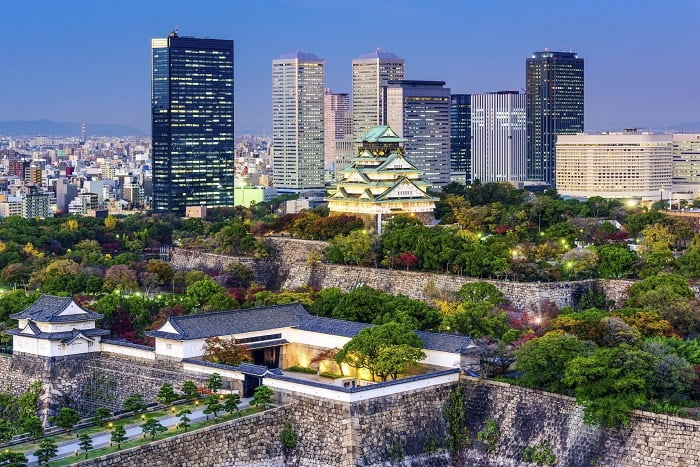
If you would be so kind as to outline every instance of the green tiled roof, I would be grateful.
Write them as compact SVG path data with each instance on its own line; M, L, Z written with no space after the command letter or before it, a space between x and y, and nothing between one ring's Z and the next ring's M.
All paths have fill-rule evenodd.
M376 126L367 131L362 137L355 140L355 142L404 142L405 140L397 135L389 126L381 125L383 126Z

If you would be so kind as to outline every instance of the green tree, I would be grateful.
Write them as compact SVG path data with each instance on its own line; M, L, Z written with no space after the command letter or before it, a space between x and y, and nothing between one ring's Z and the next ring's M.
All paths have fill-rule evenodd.
M568 363L576 357L588 355L595 346L576 337L559 331L548 333L541 337L529 341L522 345L515 353L515 366L521 374L520 381L527 386L541 388L554 392L564 392L568 387L562 383L564 371Z
M22 422L20 429L20 432L29 434L32 439L36 439L43 435L44 431L42 423L38 416L34 415L25 418Z
M210 374L206 384L207 388L215 393L223 387L223 381L221 375L215 372Z
M0 419L0 443L4 443L11 440L14 435L16 431L15 428L9 420Z
M110 438L111 443L116 443L119 449L121 449L121 443L122 443L128 440L128 438L126 435L126 431L123 425L119 424L120 425L115 425L111 433L111 440Z
M354 368L366 368L370 373L373 380L380 370L384 376L397 373L402 371L400 367L405 368L417 362L412 360L408 357L421 357L420 353L404 351L402 356L397 362L381 350L389 346L400 346L404 345L415 348L422 354L423 343L417 335L405 326L394 322L385 324L366 328L361 330L358 334L345 344L336 356L336 362L340 364L345 363ZM397 366L386 365L390 363ZM387 371L393 369L397 371Z
M105 291L109 293L117 289L121 291L130 292L138 289L138 281L136 272L126 265L120 264L109 268L105 273L103 286Z
M187 409L185 409L180 411L177 415L180 421L179 423L179 427L186 431L190 424L191 419L187 416L192 414L191 410Z
M193 300L196 309L200 309L208 305L212 298L213 297L225 293L225 289L219 284L209 278L200 280L187 287L186 294L188 298Z
M265 409L270 408L273 404L272 398L274 393L270 388L264 385L262 385L255 388L252 400L251 401L251 405Z
M602 347L595 350L591 355L578 357L569 362L564 373L563 384L573 386L577 402L584 405L584 420L589 423L598 422L610 427L621 424L626 426L629 422L629 414L631 410L645 406L652 396L652 389L649 380L653 372L653 357L640 349L624 344L616 347Z
M599 260L597 271L598 277L609 279L625 278L632 274L633 266L637 258L636 254L629 249L626 245L619 243L609 243L595 247Z
M59 412L54 419L54 425L64 429L69 432L70 432L75 425L79 422L81 418L77 411L71 408L67 407L62 407Z
M691 279L696 279L700 278L700 247L691 247L682 255L676 259L676 264L680 273L685 277Z
M121 408L125 411L132 412L136 414L144 412L146 409L146 405L142 394L138 393L133 393L127 397L124 401Z
M208 415L213 414L215 418L218 418L218 412L224 410L224 406L221 404L221 400L219 396L215 394L210 394L205 400L206 407L202 412Z
M285 422L284 427L280 435L280 440L282 444L283 450L283 454L285 459L285 463L287 462L297 446L298 442L298 438L296 433L291 422Z
M105 426L105 419L112 416L112 412L105 407L99 407L95 410L93 418L96 424L100 426Z
M38 449L32 453L36 457L39 464L48 465L49 460L56 456L58 449L56 444L52 438L44 438L41 442Z
M231 414L236 413L240 413L239 405L241 401L239 396L236 394L231 394L226 397L224 405L224 409L227 413Z
M501 304L505 301L505 296L500 290L490 283L479 281L464 284L457 293L457 296L461 301L475 303L484 301L489 303L494 306Z
M389 375L393 380L397 380L398 375L407 373L410 368L418 366L417 362L426 358L426 354L420 349L406 344L400 344L398 345L387 345L379 349L377 356L375 370L377 375L385 382Z
M79 448L85 452L85 459L87 459L89 450L93 449L93 443L92 439L89 434L85 433L81 433L79 436Z
M237 366L244 362L252 361L252 354L246 345L237 343L239 342L233 337L228 338L217 336L205 339L205 345L203 359L206 361L228 365Z
M0 452L0 464L4 467L26 467L28 460L24 453L18 452L13 452L7 449Z
M199 397L199 391L195 383L190 380L188 380L183 383L182 387L182 391L185 396L188 400L192 400Z
M487 301L482 302L467 302L457 305L454 312L445 313L443 325L448 329L453 330L467 336L477 338L486 336L499 341L503 335L507 332L509 328L506 323L506 312L495 307Z
M154 439L157 434L167 431L167 427L163 426L157 419L153 418L148 418L141 426L144 436L149 435Z
M372 235L362 230L355 230L345 235L339 235L332 240L330 249L326 252L326 256L329 262L355 265L367 265L371 263L373 259L373 255L374 239Z
M165 382L160 388L155 399L165 405L169 405L171 404L180 398L180 395L175 392L172 383Z
M684 399L687 399L690 389L696 378L693 366L685 359L677 355L670 347L667 343L660 340L647 340L641 348L653 356L652 369L652 373L649 380L655 399L671 401L677 402Z

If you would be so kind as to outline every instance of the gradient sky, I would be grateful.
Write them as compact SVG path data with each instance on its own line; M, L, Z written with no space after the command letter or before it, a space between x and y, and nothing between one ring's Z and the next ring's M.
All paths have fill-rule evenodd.
M700 121L700 0L577 0L401 0L198 0L62 0L1 1L0 6L0 121L46 119L64 121L126 124L150 133L150 38L165 36L177 25L181 35L235 40L235 133L271 131L271 59L297 49L312 52L326 60L326 85L338 92L351 92L351 59L378 47L395 53L406 60L406 79L445 80L454 94L524 88L525 82L525 60L534 50L573 50L585 59L585 114L587 131L639 127L656 129L671 125Z

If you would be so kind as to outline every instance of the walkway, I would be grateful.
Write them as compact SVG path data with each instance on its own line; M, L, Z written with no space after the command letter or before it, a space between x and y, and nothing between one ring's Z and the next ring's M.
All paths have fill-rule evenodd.
M80 451L78 438L58 444L58 453L51 461L70 456L75 456L76 449L80 452L80 456L76 457L76 463L84 459L84 451ZM109 446L111 438L111 430L107 430L90 435L93 442L93 449ZM139 422L125 426L126 434L129 440L136 438L143 435L141 427L142 422ZM179 418L174 415L167 415L156 418L162 425L170 429L180 422ZM207 415L203 413L205 407L193 411L188 417L191 423L195 423L207 419ZM28 466L32 466L37 465L37 459L33 454L34 450L24 453L28 460ZM248 407L252 398L243 398L239 407L241 409Z

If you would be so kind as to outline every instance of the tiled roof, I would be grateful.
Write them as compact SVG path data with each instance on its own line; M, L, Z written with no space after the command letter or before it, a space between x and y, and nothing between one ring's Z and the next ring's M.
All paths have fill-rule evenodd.
M10 315L11 319L31 319L38 322L49 322L53 323L68 322L73 322L102 319L103 315L79 307L84 313L60 315L73 301L71 297L61 297L42 294L34 303L21 312Z
M270 329L297 326L300 316L309 315L300 303L296 303L240 310L196 314L181 316L171 316L167 322L176 330L177 334L161 331L153 331L144 334L151 337L159 337L180 340L187 340L200 339L217 336L233 335Z
M95 328L93 329L83 329L79 330L75 329L68 331L48 333L49 332L40 332L39 334L23 333L21 329L16 328L6 331L6 334L26 336L40 339L53 340L59 340L66 342L73 339L80 334L90 338L98 336L108 335L110 331Z
M298 329L303 330L320 333L346 337L353 337L359 333L363 329L374 325L368 324L310 315L302 317L299 321Z
M302 317L297 328L302 330L352 338L356 335L363 329L375 325L322 317L308 315ZM430 350L458 353L462 353L476 347L474 341L469 337L448 334L436 333L421 331L414 331L422 341L425 349Z
M414 331L422 341L425 349L454 353L463 353L478 348L472 338L463 336L448 334L436 333L421 331Z
M405 140L399 136L388 126L384 125L381 125L370 128L362 137L355 139L355 142L405 142Z

